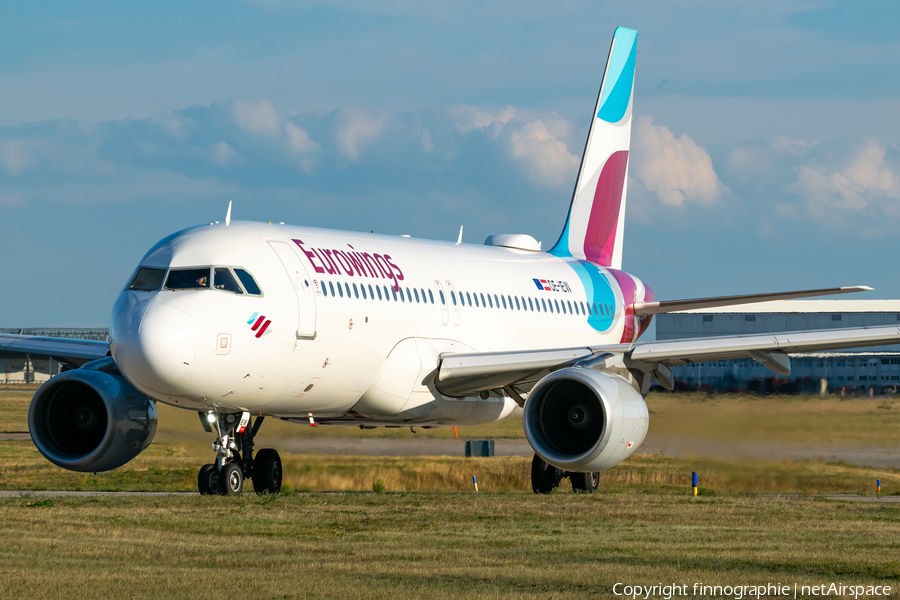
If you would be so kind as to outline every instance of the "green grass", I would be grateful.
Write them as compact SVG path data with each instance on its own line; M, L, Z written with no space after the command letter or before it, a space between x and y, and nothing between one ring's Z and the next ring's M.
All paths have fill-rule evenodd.
M463 493L369 494L314 494L290 497L57 498L50 502L27 498L1 501L0 587L5 597L40 599L69 597L118 598L566 598L611 597L616 582L645 585L661 583L724 585L763 585L769 582L812 585L831 582L892 585L894 599L900 583L900 508L886 505L733 497L693 497L627 492L599 495L569 494L552 495Z

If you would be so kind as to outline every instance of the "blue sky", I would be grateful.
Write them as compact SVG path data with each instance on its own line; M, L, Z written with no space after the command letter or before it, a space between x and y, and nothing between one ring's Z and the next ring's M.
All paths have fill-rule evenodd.
M106 326L113 299L144 252L158 239L185 226L221 219L230 200L236 217L452 240L464 224L466 241L478 243L491 233L524 232L552 245L562 226L612 33L618 24L639 30L624 268L650 283L660 299L858 284L875 286L869 298L900 298L900 279L893 264L900 248L900 77L899 4L868 2L539 2L272 2L0 3L0 253L2 264L0 327Z

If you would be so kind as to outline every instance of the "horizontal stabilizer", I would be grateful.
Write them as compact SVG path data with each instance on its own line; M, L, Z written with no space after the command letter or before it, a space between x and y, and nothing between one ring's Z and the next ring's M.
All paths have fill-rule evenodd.
M684 311L698 309L731 306L771 301L833 295L874 290L867 286L850 286L846 287L786 292L755 294L679 300L646 302L639 302L634 304L634 315L648 315Z

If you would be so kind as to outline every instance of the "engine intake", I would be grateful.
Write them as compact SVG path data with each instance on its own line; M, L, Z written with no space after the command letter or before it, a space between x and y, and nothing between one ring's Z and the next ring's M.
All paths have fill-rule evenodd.
M568 368L554 372L537 383L529 395L525 405L523 418L526 437L536 453L548 463L570 472L593 472L611 468L629 456L643 441L647 431L649 420L646 404L640 394L623 377L603 373L587 368Z
M34 395L29 409L28 422L32 440L37 448L49 461L68 470L84 472L102 472L117 468L133 459L151 444L157 425L157 416L154 403L138 391L120 375L91 369L79 369L62 373L44 384Z

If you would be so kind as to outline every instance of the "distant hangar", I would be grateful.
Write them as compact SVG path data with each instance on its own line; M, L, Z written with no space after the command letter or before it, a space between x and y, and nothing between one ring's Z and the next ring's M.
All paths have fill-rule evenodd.
M792 372L789 378L779 377L752 359L691 364L672 368L678 389L708 389L791 393L850 392L859 391L875 394L896 392L900 387L900 344L841 351L791 355ZM676 313L660 314L655 317L656 337L660 340L844 328L871 326L900 325L900 300L790 300L761 303L725 309L701 309Z

